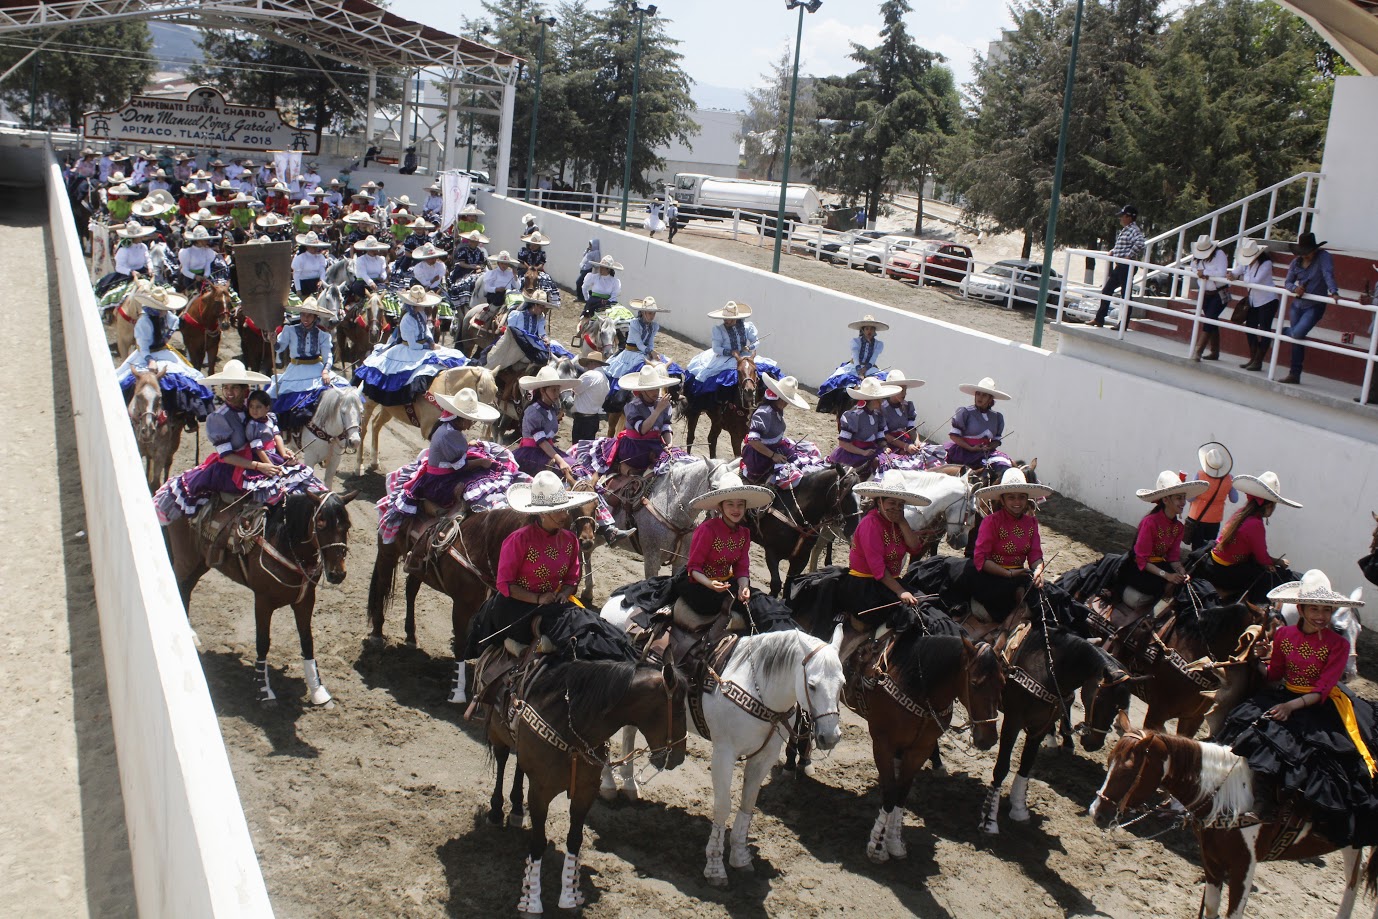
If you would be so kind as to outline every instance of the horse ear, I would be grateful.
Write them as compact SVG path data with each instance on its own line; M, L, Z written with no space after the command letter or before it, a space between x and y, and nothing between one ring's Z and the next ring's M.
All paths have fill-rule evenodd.
M338 496L342 504L347 505L359 496L359 491L355 489Z
M1038 463L1038 458L1034 457L1027 465L1030 470L1036 470Z
M1127 712L1121 709L1116 715L1113 722L1116 730L1122 735L1129 733L1131 729L1131 724Z
M676 684L676 672L673 663L667 660L664 663L661 669L662 676L667 686L673 688Z

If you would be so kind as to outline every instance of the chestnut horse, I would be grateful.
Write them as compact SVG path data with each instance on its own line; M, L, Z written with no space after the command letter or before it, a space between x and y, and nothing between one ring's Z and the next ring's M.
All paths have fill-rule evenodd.
M747 355L737 359L737 384L731 399L704 406L695 407L691 399L684 411L687 425L687 443L684 449L692 451L694 445L698 420L701 414L706 414L711 422L707 438L710 458L716 458L717 440L720 432L727 430L733 456L741 456L742 444L747 432L751 416L763 397L761 384L754 357Z
M201 577L212 567L255 593L256 658L255 669L260 702L273 701L276 697L271 688L267 660L273 611L285 605L292 606L300 639L304 673L311 703L323 706L331 698L320 679L315 659L311 623L316 597L316 587L322 575L331 584L341 584L345 578L350 520L346 505L358 495L352 491L345 494L293 492L268 509L260 532L245 539L247 548L241 556L221 545L207 545L189 519L181 516L164 529L179 590L189 616L191 594ZM237 527L236 520L226 526Z
M1329 839L1304 815L1300 833L1290 824L1269 820L1242 827L1239 819L1254 808L1253 772L1246 760L1227 747L1149 730L1135 730L1124 735L1112 750L1107 765L1107 776L1090 807L1090 815L1102 829L1156 807L1170 795L1185 806L1199 844L1205 880L1200 916L1219 917L1222 895L1228 889L1227 917L1243 919L1258 862L1272 860L1305 861L1338 850L1343 854L1345 883L1337 918L1350 918L1361 879L1362 849ZM1378 848L1372 848L1362 878L1371 896L1378 887Z
M272 376L275 371L274 346L268 335L258 327L242 309L237 306L233 312L232 323L239 335L242 360L248 370Z
M370 354L374 345L381 341L384 318L384 312L381 295L375 291L366 298L353 302L345 308L341 322L336 326L336 355L343 369L355 369Z
M208 282L192 298L180 318L180 330L189 363L197 370L207 374L215 374L221 340L222 332L230 327L232 307L232 298L228 282Z
M169 476L170 468L179 445L186 418L169 416L163 408L160 383L167 369L163 367L156 372L136 369L132 371L134 378L133 392L129 403L128 410L140 453L145 461L146 476L150 491L156 491Z

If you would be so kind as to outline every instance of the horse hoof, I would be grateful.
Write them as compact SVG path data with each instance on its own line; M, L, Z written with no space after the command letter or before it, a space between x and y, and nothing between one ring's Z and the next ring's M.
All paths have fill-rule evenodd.
M724 888L728 887L728 881L727 877L710 876L706 875L706 882L711 886L717 888Z
M754 867L750 854L749 853L739 865L736 858L729 858L729 864L733 869L745 874L755 874Z
M812 778L815 774L816 768L811 762L804 762L798 771L800 777Z
M986 835L993 836L999 835L999 828L997 822L987 822L982 824L980 831Z
M1031 816L1027 809L1016 809L1012 807L1009 813L1010 819L1018 823L1025 823L1029 821Z
M487 822L492 825L497 826L502 826L504 821L504 816L501 808L491 808L487 815Z
M599 796L605 801L611 802L617 799L618 793L616 786L601 786L599 790Z
M381 635L372 635L372 634L365 637L364 642L367 647L376 648L382 648L386 643L386 639Z
M408 648L415 649L418 647L418 642L416 636L410 636L405 639L405 644Z
M868 846L866 854L869 860L874 863L879 864L885 863L889 860L890 856L883 846L878 846L874 847Z
M366 467L366 471L370 473L376 473L380 471L380 467L377 462L373 462Z
M635 803L639 801L640 796L638 787L634 785L624 785L620 791L621 795L630 802Z

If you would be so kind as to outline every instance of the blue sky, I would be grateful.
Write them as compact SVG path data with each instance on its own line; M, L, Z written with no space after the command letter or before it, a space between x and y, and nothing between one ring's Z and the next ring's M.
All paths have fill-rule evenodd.
M784 0L658 0L659 15L671 20L669 32L680 40L685 69L697 84L741 91L756 86L769 65L794 38L797 12L786 12ZM922 46L946 55L960 86L971 80L973 52L984 50L1010 22L1005 0L910 0L914 8L906 20L909 31ZM846 72L854 67L847 57L851 41L870 46L877 42L881 23L876 0L826 0L816 14L806 14L801 74L819 76ZM394 12L438 28L454 30L464 16L478 17L483 9L477 0L393 0L389 8ZM705 90L698 101L718 106L731 95Z

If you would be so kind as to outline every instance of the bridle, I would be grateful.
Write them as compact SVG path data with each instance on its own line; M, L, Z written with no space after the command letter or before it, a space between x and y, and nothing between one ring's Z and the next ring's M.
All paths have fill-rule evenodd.
M299 590L295 602L300 602L305 596L307 591L318 584L324 571L325 560L324 555L327 550L338 550L347 555L349 546L344 540L323 544L319 542L320 519L325 503L332 497L328 495L312 516L307 545L311 552L309 559L304 562L296 546L289 547L286 554L275 546L260 532L254 536L254 541L261 549L259 567L282 586L290 588L295 587ZM263 561L264 554L302 579L299 585L290 584L267 567ZM245 564L241 556L241 568Z

